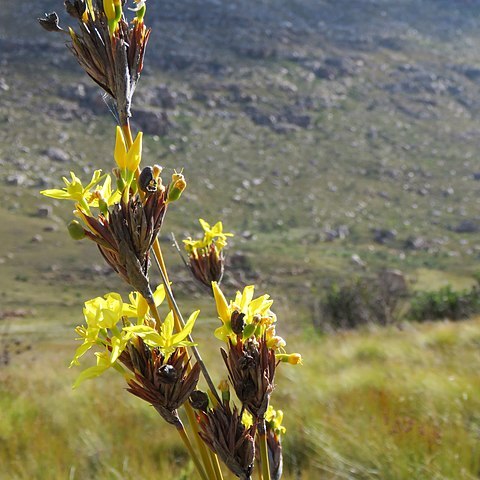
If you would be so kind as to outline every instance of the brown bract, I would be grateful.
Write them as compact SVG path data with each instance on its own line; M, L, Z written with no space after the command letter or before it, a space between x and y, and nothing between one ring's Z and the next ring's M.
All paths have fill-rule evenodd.
M214 281L220 283L222 279L224 271L224 257L222 252L218 252L216 247L213 243L205 252L201 251L198 251L189 255L188 260L188 265L195 279L205 286L211 291L211 282Z
M267 440L268 456L270 472L270 476L271 480L280 480L282 476L283 470L283 458L281 441L280 437L276 435L272 428L267 425L266 432Z
M93 1L93 16L87 7L84 0L66 0L65 5L67 12L78 21L78 32L70 31L71 42L68 46L86 73L109 95L115 100L120 125L126 125L131 114L130 109L133 94L141 72L143 68L143 61L150 32L143 23L135 19L129 25L122 16L114 32L110 32L107 18L104 12L102 2ZM54 20L57 14L48 14L45 19L39 19L42 26L50 31L63 31Z
M234 345L229 338L229 348L228 353L223 349L221 349L222 356L229 372L229 378L239 399L255 418L262 419L268 407L270 396L274 388L274 378L276 366L275 350L267 348L265 337L258 340L251 338L244 341L238 336L237 343Z
M144 204L138 196L131 197L127 202L123 201L114 205L107 217L101 214L97 217L82 214L89 228L85 233L87 237L96 242L101 253L105 260L125 281L142 294L145 299L152 300L152 294L148 279L149 259L149 252L160 230L167 207L165 191L159 190L146 197Z
M255 453L255 425L246 429L241 420L241 414L235 406L232 410L228 404L220 404L213 409L206 412L199 412L197 417L201 430L199 434L212 451L216 453L229 469L238 477L245 480L250 479L253 468Z
M127 351L120 359L125 366L134 372L135 377L128 382L129 387L127 390L134 395L150 403L167 422L181 429L182 423L178 416L177 409L185 403L196 387L200 372L199 364L197 363L188 371L188 360L186 350L180 347L166 359L157 348L149 348L140 337L136 345L129 344Z

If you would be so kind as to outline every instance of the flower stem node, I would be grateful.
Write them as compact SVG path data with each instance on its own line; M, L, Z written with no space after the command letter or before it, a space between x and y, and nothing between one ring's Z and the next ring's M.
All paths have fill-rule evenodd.
M145 13L145 5L138 11L130 23L124 17L122 7L123 0L66 0L65 5L68 14L78 21L78 33L69 27L71 42L68 46L83 69L115 102L115 114L120 125L124 126L128 124L131 113L131 102L138 81L143 68L143 61L150 32L143 23L143 17ZM42 26L50 31L64 31L58 25L56 14L50 14L44 19L39 19Z
M96 243L106 262L128 283L147 299L152 297L148 275L150 263L150 250L160 230L166 210L164 191L157 191L148 197L143 204L138 196L130 197L126 202L124 198L120 203L115 203L113 209L109 210L108 216L102 214L97 217L79 211L80 215L88 227L87 236Z
M177 348L170 356L166 357L157 349L148 348L140 337L138 346L130 343L128 351L129 359L125 358L127 365L130 361L135 375L133 379L128 382L128 391L153 405L160 415L169 423L179 428L182 424L177 412L178 408L185 403L195 389L200 373L200 367L197 362L189 371L187 354L184 348ZM167 375L168 382L164 381Z
M228 352L223 349L220 350L229 374L229 378L238 397L242 403L255 418L263 418L268 406L270 397L274 387L274 379L277 361L273 350L269 349L264 338L257 341L250 338L246 342L238 341L235 345L229 340Z

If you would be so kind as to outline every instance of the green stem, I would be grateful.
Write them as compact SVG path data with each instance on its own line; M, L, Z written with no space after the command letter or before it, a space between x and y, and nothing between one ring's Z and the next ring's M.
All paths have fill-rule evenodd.
M197 445L204 465L208 475L208 478L212 480L219 480L213 468L209 452L205 444L198 434L198 424L196 420L194 411L191 405L187 401L184 406L190 424L195 435Z
M201 439L198 434L198 428L191 405L187 403L184 406L192 429L196 437L203 462L209 474L208 480L224 480L215 454L209 458L207 448ZM162 282L167 293L167 297L170 308L173 312L177 330L180 331L185 325L184 321L172 293L165 264L158 239L155 239L153 247L154 257L162 277ZM191 347L209 387L220 403L218 394L198 351L195 347ZM187 440L185 444L201 475L205 473L184 429L183 428L182 439ZM127 150L133 145L133 137L128 120L121 126L125 139ZM153 305L149 305L152 314L160 326L161 322L158 311L153 301ZM138 178L140 171L138 167L134 177ZM192 338L189 334L189 341L193 342ZM142 196L140 189L138 193Z
M154 301L150 301L146 299L151 313L154 318L156 322L156 328L159 332L160 326L161 328L162 322L159 313Z
M213 451L210 451L211 460L212 462L215 473L215 478L218 480L223 480L223 476L221 470L219 462L218 457Z
M211 480L207 476L199 459L188 437L184 427L181 424L181 427L178 427L177 430L189 453L193 461L202 480Z
M266 432L265 422L264 418L259 419L258 430L260 450L261 463L263 480L270 480L270 473L268 457L268 452Z

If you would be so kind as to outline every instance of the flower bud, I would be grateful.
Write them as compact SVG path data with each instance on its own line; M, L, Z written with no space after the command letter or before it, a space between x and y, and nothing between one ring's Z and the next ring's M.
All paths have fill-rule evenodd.
M223 379L219 384L218 387L221 392L222 400L224 403L228 403L230 400L230 395L229 386L227 380Z
M126 165L127 169L131 172L135 172L137 169L141 161L142 151L142 147L143 133L139 131L137 135L134 142L128 151L126 158Z
M286 346L286 342L282 337L278 336L274 336L267 340L267 344L268 348L273 348L271 349L277 350Z
M68 224L67 228L70 235L74 240L80 240L84 238L85 238L85 230L81 224L77 220L73 220Z
M113 1L114 0L103 0L103 8L106 16L109 21L114 20L116 15L115 12L115 7Z
M108 214L108 204L104 198L100 196L98 200L100 212L105 216L109 215Z
M293 365L302 364L302 358L301 354L297 353L292 353L294 354L276 354L276 359L282 362L291 364Z
M190 396L189 400L192 407L197 410L202 410L200 411L206 412L208 408L209 404L209 398L207 394L206 393L199 390L194 390Z
M114 153L114 157L115 161L119 168L123 170L126 168L127 158L127 150L125 141L123 133L120 127L118 125L116 128L116 137Z
M186 182L184 178L183 174L176 173L172 175L172 181L168 193L168 202L172 202L178 200L186 187Z

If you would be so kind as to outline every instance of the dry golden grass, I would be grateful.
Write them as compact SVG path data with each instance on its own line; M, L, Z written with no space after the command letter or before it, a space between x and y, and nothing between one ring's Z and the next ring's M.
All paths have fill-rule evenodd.
M480 319L465 322L429 324L343 333L321 337L310 335L308 339L290 338L291 347L304 353L305 363L302 367L282 366L273 400L275 407L285 410L287 431L284 441L285 461L285 479L470 479L476 478L480 470L480 446L478 440L480 417L480 380L478 374L480 355ZM178 437L155 413L151 407L132 397L125 391L122 378L113 374L85 384L77 390L72 390L71 385L77 372L67 368L74 346L71 340L55 340L50 337L33 344L32 350L14 357L11 363L0 370L0 449L1 479L58 479L197 478ZM206 360L214 364L215 349L210 349Z

